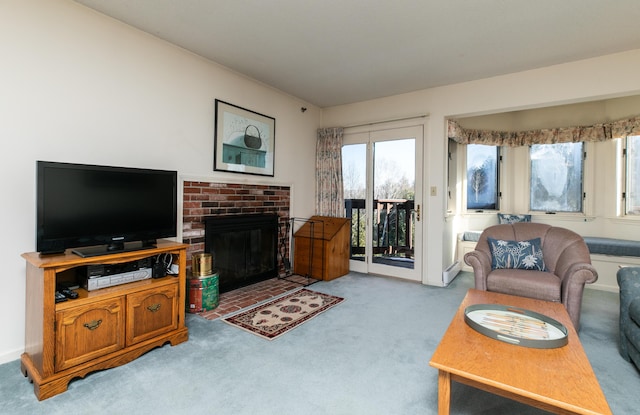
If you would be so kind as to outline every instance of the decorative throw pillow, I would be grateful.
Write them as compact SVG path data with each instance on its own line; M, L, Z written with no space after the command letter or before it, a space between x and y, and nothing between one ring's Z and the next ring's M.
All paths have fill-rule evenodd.
M498 216L499 224L509 224L523 222L531 222L531 215L523 215L507 214L499 213L497 214Z
M539 238L523 241L500 240L491 238L487 238L492 256L492 269L525 269L542 271L546 271L541 245L541 239Z

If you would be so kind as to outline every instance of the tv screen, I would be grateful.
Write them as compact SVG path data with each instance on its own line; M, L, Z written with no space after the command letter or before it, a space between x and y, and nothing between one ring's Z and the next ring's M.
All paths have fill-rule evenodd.
M115 251L141 249L155 244L155 239L176 236L177 206L177 172L172 171L37 161L37 218L36 239L37 251L43 254L59 253L71 247L74 253L83 256L100 255ZM73 248L92 247L81 249Z

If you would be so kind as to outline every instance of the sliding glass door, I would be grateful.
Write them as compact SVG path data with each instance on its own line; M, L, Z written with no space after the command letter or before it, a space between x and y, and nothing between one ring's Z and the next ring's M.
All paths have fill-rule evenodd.
M351 255L351 269L362 272L393 276L420 281L422 235L420 223L421 217L422 135L422 126L358 133L345 133L343 152L343 168L346 216L351 218L352 224Z

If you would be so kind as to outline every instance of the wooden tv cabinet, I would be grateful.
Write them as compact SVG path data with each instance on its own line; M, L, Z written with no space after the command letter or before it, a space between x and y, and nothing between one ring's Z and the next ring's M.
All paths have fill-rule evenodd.
M41 256L37 253L26 253L22 255L26 262L26 310L25 351L21 357L21 371L34 385L34 392L38 399L42 400L66 391L68 383L75 378L83 378L91 372L115 367L128 363L152 349L168 343L175 345L188 340L188 330L185 325L186 269L186 244L161 240L155 248L83 258L67 251L63 254L51 256ZM76 280L76 268L92 264L119 264L154 257L160 254L170 254L179 268L179 275L153 279L148 279L90 291L81 288L77 289L78 298L55 304L55 294L57 283Z

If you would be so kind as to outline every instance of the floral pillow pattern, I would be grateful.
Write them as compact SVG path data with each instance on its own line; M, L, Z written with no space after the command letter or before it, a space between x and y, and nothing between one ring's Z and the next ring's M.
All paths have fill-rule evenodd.
M531 215L528 214L524 215L508 214L498 213L498 218L499 224L509 224L523 222L531 222Z
M531 270L546 271L541 245L541 238L536 238L531 240L521 241L498 240L491 238L487 238L492 256L492 269L526 269Z

